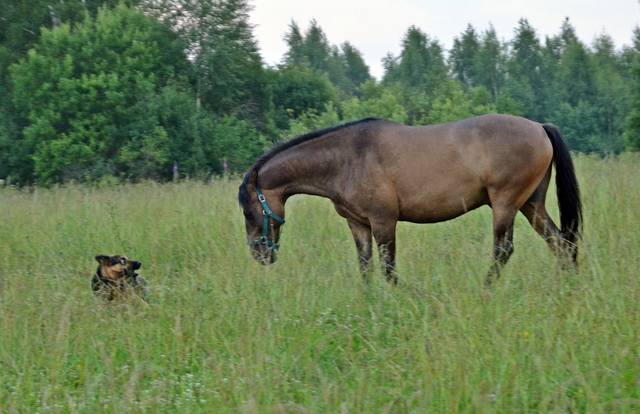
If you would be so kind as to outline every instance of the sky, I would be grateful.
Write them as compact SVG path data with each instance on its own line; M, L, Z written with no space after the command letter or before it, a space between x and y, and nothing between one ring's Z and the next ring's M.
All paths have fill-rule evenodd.
M287 48L283 38L292 19L305 31L310 20L315 18L323 29L332 45L349 41L360 50L373 75L380 80L383 73L381 60L389 51L397 56L400 52L402 37L410 25L415 25L437 40L448 50L454 40L471 22L480 32L493 24L501 40L510 40L520 17L526 17L542 39L547 35L557 34L565 17L569 17L580 39L590 44L598 34L605 32L611 36L618 48L631 43L633 29L640 24L640 2L636 0L480 0L473 1L457 0L321 0L313 1L295 0L252 0L251 22L265 62L270 65L280 63Z

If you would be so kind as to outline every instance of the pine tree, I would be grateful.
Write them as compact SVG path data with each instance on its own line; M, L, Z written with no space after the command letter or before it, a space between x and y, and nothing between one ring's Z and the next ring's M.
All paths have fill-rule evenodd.
M358 88L365 82L371 79L369 68L366 64L359 50L355 48L352 44L346 42L341 45L341 57L346 70L346 75L350 82L353 88Z
M493 102L496 102L498 96L503 86L505 77L505 59L504 47L499 40L496 32L492 25L482 35L479 48L475 61L475 76L477 85L485 87L491 94Z
M478 57L480 50L480 42L475 28L469 24L466 29L459 38L455 37L449 59L451 68L455 79L462 83L465 87L469 88L478 85Z
M331 47L324 32L315 19L310 22L310 25L304 36L304 54L308 62L310 68L314 70L320 71L325 73L329 71L329 61L331 54Z
M633 46L626 51L626 58L631 61L630 68L631 90L630 111L627 118L625 131L624 135L626 147L631 150L636 151L640 151L640 27L635 27L633 34Z
M293 66L303 66L319 73L326 74L332 83L346 96L353 95L361 84L370 78L369 69L365 63L360 52L354 46L347 42L340 48L329 43L325 33L316 21L312 20L308 29L304 35L301 34L299 27L295 22L291 23L285 37L288 47L283 60L283 66L289 68Z
M541 45L534 29L526 19L521 18L515 31L515 36L511 43L511 48L507 68L509 76L505 86L509 97L519 102L522 106L524 116L541 122L544 118L544 94L545 82L549 82L541 76L541 69L543 65Z
M434 91L438 85L446 80L447 74L442 48L438 42L429 38L425 33L415 26L411 26L408 30L403 40L402 50L396 66L392 69L398 73L387 72L384 77L396 78L402 85L412 88L418 88L425 91L430 92Z
M299 66L307 64L304 49L304 38L297 23L293 19L289 25L289 31L285 34L284 38L288 48L283 61L283 64L289 66Z
M562 48L558 70L558 78L562 101L566 102L573 106L577 105L579 101L592 102L594 98L595 87L593 78L594 70L590 56L586 47L575 35L575 30L567 18L562 25L561 33L559 37L562 43Z
M621 58L616 51L614 43L611 37L606 34L602 34L595 39L593 46L593 65L595 69L594 80L596 91L595 106L598 110L598 126L602 141L602 150L609 152L621 152L624 148L623 136L625 116L629 109L629 91L625 83Z
M399 83L399 68L398 70L399 62L399 57L394 56L390 51L382 58L382 62L384 71L382 81L382 83L388 85L396 83Z

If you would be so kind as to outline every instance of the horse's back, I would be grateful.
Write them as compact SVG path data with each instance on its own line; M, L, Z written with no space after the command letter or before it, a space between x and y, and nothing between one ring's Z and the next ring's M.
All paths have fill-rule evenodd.
M410 127L391 123L381 124L375 137L381 174L379 178L395 191L398 202L398 212L401 219L410 221L429 222L450 219L489 202L489 194L491 190L508 191L510 187L524 194L532 190L549 166L553 155L552 147L541 125L524 118L505 115L486 115L455 122L421 127ZM519 201L524 195L513 195Z

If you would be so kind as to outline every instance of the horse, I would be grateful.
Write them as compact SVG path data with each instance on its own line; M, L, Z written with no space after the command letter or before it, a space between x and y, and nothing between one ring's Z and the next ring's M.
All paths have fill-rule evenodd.
M376 118L368 118L308 133L276 146L257 160L245 175L239 188L238 199L244 215L247 239L253 258L265 265L275 262L288 198L299 193L329 198L339 215L345 218L356 246L360 270L366 281L372 255L372 236L376 243L384 275L389 282L397 285L396 261L396 222L431 223L450 220L486 204L492 208L493 228L493 260L485 281L490 286L513 253L513 227L516 214L520 211L556 255L577 266L578 245L582 226L582 208L579 188L569 150L558 129L550 124L541 124L521 117L493 114L474 117L450 123L422 126L408 126ZM557 227L545 209L545 200L552 173L552 163L556 170L556 184L561 226Z

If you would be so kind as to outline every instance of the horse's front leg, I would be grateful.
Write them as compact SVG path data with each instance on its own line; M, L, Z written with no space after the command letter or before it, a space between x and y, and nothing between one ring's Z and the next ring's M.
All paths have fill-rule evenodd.
M398 278L395 266L396 245L395 232L397 220L389 220L387 221L372 221L371 225L372 231L378 247L379 254L381 265L387 281L394 284L394 285L398 283Z
M360 271L364 280L367 282L372 253L372 234L370 226L351 219L347 219L348 224L351 231L356 247L359 261Z

